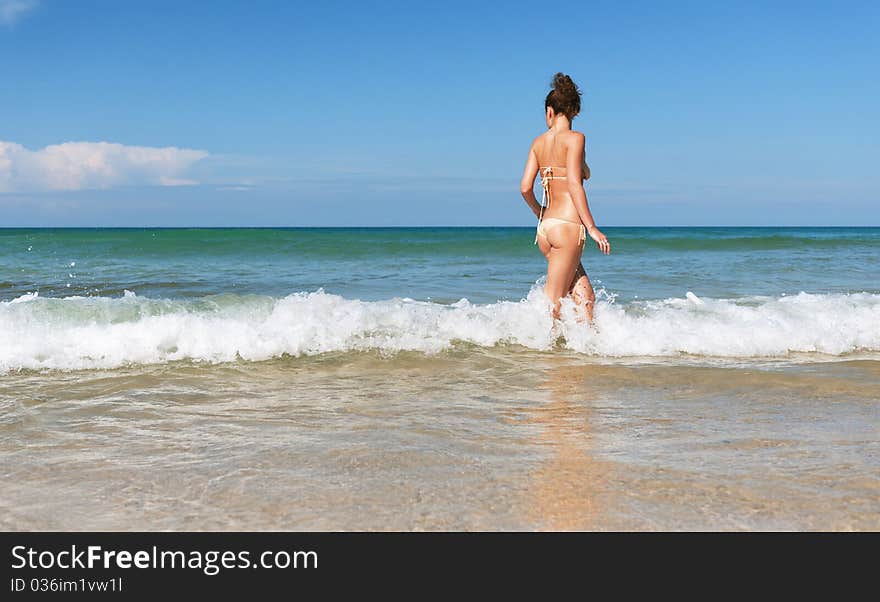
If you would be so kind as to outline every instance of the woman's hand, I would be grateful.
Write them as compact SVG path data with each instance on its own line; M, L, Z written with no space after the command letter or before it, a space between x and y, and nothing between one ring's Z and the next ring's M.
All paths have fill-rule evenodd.
M592 239L596 242L599 250L605 254L610 254L610 244L606 236L594 226L590 227L587 227L587 232Z

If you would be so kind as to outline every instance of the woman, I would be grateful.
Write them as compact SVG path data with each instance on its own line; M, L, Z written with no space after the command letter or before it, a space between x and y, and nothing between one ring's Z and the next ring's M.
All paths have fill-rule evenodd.
M582 182L591 176L585 161L584 134L571 130L571 123L580 111L581 93L569 76L557 72L553 79L551 90L545 100L547 131L536 138L531 145L521 185L521 194L538 219L536 242L549 264L544 292L553 304L553 317L558 320L561 299L570 294L577 305L582 307L589 322L593 321L594 292L580 260L587 235L596 242L600 251L607 255L610 251L609 241L596 226L590 211ZM543 190L543 202L539 204L534 193L535 178L540 173Z

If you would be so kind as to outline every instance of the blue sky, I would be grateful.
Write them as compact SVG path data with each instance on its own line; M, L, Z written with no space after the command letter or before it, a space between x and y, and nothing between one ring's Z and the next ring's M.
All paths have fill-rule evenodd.
M587 2L563 4L470 2L239 2L0 0L0 226L349 225L530 225L533 219L517 190L529 141L543 130L543 99L553 72L567 71L584 90L584 111L574 125L586 133L588 158L594 175L587 192L599 225L880 225L880 80L877 76L879 10L874 2Z

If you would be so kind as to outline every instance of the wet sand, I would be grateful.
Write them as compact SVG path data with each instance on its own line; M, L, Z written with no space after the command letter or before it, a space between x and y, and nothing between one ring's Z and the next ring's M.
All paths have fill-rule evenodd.
M357 353L210 366L181 363L114 370L7 374L0 376L0 529L21 530L879 530L880 519L880 362L873 360L764 364L595 363L574 354L474 347L434 355Z

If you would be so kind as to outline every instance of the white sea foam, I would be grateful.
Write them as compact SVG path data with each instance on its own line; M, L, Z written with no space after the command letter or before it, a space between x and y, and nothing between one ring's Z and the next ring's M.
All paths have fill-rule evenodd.
M754 297L734 300L699 298L692 294L679 298L616 304L611 296L600 294L594 330L577 321L570 303L564 307L561 328L553 329L543 294L537 285L523 301L473 304L464 299L449 306L403 299L369 302L348 299L322 292L298 293L283 297L222 295L192 300L148 299L127 291L121 298L93 297L46 298L33 293L0 304L0 370L109 368L127 365L186 360L216 363L240 359L257 361L288 355L313 355L327 352L376 350L386 353L409 351L435 353L463 343L482 346L519 345L538 350L552 350L557 343L550 331L562 333L567 349L599 357L703 356L739 358L777 357L804 353L836 356L854 352L880 352L880 294L805 294L783 297Z

